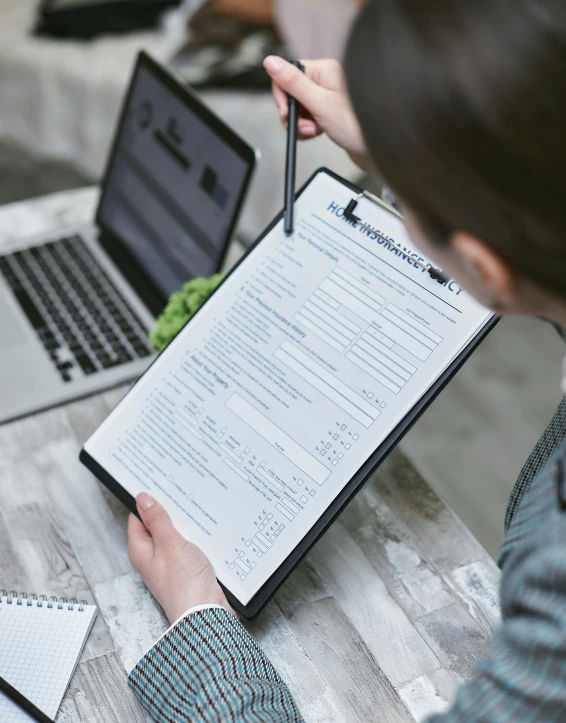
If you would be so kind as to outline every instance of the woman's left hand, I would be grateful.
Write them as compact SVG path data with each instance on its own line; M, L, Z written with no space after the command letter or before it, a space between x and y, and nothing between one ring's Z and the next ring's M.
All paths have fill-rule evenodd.
M130 561L163 608L170 622L174 622L190 608L203 604L218 604L230 610L230 606L217 580L209 560L197 546L187 541L174 527L165 509L147 493L142 493L136 497L137 508L142 521L132 514L128 522L128 541Z

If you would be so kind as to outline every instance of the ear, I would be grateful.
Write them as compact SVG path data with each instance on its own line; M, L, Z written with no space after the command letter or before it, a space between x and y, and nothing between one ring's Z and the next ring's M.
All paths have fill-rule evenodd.
M484 243L475 237L464 232L456 232L451 238L451 247L458 257L461 264L476 286L484 292L486 297L486 303L493 308L513 306L516 299L518 280L517 274L513 270L501 257Z

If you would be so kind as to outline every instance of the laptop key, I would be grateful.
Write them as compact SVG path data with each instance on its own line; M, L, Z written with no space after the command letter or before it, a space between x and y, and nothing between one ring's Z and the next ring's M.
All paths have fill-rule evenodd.
M42 345L51 358L63 381L70 382L82 376L121 365L137 358L145 358L152 353L147 341L147 329L107 275L80 236L74 235L0 257L0 272L35 330Z
M28 319L34 328L34 329L38 330L46 326L45 320L37 308L34 302L26 291L22 287L14 289L13 292L17 299L20 306L26 315Z

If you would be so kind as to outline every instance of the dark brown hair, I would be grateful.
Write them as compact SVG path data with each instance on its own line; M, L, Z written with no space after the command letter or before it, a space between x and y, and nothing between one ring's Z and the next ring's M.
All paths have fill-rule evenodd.
M431 241L445 244L454 230L468 231L487 244L516 270L548 291L566 297L566 0L368 0L352 29L345 62L348 89L372 159L380 174L417 217Z

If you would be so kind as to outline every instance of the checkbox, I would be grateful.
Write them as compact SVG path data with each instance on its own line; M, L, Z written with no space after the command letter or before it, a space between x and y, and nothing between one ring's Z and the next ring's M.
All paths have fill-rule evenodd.
M168 481L171 482L173 481L173 477L171 476L172 475L168 476Z
M193 502L194 498L192 494L188 494L190 495L188 497L191 502L192 500Z
M250 448L248 447L244 450L244 454L246 454L250 452Z
M333 435L333 439L335 440L339 438L339 436L337 433Z
M280 530L278 529L276 530L275 530L274 534L275 536L279 536L280 532Z
M338 459L342 459L344 455L342 454L344 453L339 453L338 455Z
M246 574L241 574L240 579L243 580L246 578Z
M304 480L300 479L299 479L297 483L298 486L302 486L304 484Z
M255 562L251 562L250 565L250 566L252 569L256 567L256 563Z
M265 527L265 523L261 523L263 524L260 524L259 529L261 532Z
M220 431L217 435L218 438L222 438L223 437L223 433L221 432Z
M341 426L341 430L343 431L347 429L347 424L346 426L345 424Z
M354 434L353 437L354 441L358 440L359 436L358 434Z
M225 433L227 432L227 428L225 426L221 431L223 432L221 433Z
M261 468L265 468L266 466L266 461L262 461L260 465Z
M368 396L369 399L372 399L374 395L373 392L368 392L367 396Z
M247 540L245 544L246 544L247 548L248 547L251 545L251 541L249 540Z
M229 566L229 569L232 570L235 568L235 564L233 563L232 562Z
M244 553L242 550L239 554L239 557L242 558L244 557Z
M348 451L351 447L351 444L349 443L348 442L345 446L345 447Z
M307 503L308 499L307 497L303 495L300 499L303 504Z
M315 490L310 490L310 493L309 493L311 497L314 497L316 493Z
M278 527L279 531L281 531L285 529L285 525L284 524L280 524L279 529Z
M338 463L338 460L336 459L334 459L332 463L335 467Z
M327 449L330 449L332 445L330 444L332 443L328 443L325 445Z
M261 551L257 551L257 555L258 557L262 557L263 553Z
M326 455L326 451L328 450L324 449L322 450L321 450L320 454L322 455L320 456L324 456Z
M273 518L273 513L272 515L271 513L267 515L267 519L270 520Z
M379 406L381 407L379 408L385 408L387 405L387 403L383 402L381 402Z

